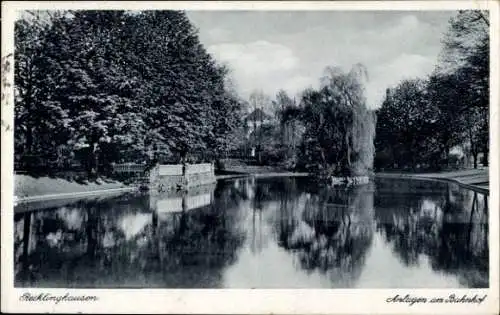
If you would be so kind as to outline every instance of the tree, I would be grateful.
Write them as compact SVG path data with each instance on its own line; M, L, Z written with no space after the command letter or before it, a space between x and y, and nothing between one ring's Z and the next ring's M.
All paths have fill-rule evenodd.
M23 17L15 23L15 92L15 139L16 161L22 161L26 168L34 162L30 157L37 156L45 160L56 154L57 139L64 138L65 130L60 123L67 118L67 113L60 105L51 99L47 83L51 76L50 70L47 69L47 50L49 44L47 40L51 30L62 32L53 25L54 21L60 19L64 12L55 13L51 15L36 11L27 11Z
M58 20L54 27L65 29L64 33L53 31L49 35L47 52L50 72L53 78L48 84L51 99L65 108L68 114L68 119L62 123L69 129L68 143L73 151L84 151L84 159L89 175L97 176L100 154L112 146L117 148L134 145L134 132L136 132L135 140L140 141L139 135L141 119L133 90L134 82L127 77L126 68L120 64L123 54L120 27L126 18L124 11L77 11L70 17Z
M215 114L213 118L215 122L214 136L208 139L213 152L212 153L213 156L221 157L242 148L246 141L246 126L243 117L245 117L247 108L244 100L240 98L236 91L235 84L231 76L231 69L226 66L222 66L225 75L224 80L224 98L219 107L214 108Z
M463 98L464 91L460 84L459 78L454 74L445 75L433 74L427 83L428 99L438 113L438 124L439 128L436 128L436 136L438 134L441 151L441 158L449 159L450 151L454 146L461 144L464 130L462 122L463 118L464 99Z
M35 23L31 20L20 20L16 26L16 52L19 56L16 66L16 87L19 91L16 106L17 133L16 144L25 148L24 152L60 152L66 160L74 160L76 155L80 155L90 175L97 176L99 169L113 162L158 160L175 161L193 154L205 160L230 149L229 135L239 126L241 102L231 89L226 88L228 68L219 65L199 42L197 31L182 11L149 11L137 12L115 11L74 11L51 16L48 23Z
M385 99L381 107L377 112L376 144L377 152L377 167L414 168L418 166L424 167L437 168L440 160L441 148L439 144L439 115L438 108L428 101L427 83L419 79L404 80L394 88L387 90Z
M487 12L476 10L461 11L454 17L450 21L449 29L445 36L441 59L436 71L440 76L453 75L458 79L458 89L461 93L460 98L463 102L459 111L465 119L461 122L464 129L463 139L469 143L470 150L474 160L474 167L477 167L477 154L482 151L485 157L485 165L488 161L489 147L489 31L489 18Z
M301 107L303 108L302 118L306 127L302 148L302 160L306 168L313 168L327 176L334 174L343 176L364 175L371 169L373 161L373 142L375 118L374 114L367 109L364 94L364 82L367 77L366 69L361 65L355 65L348 73L344 73L341 69L329 67L325 69L325 75L322 79L320 90L306 90L303 94Z
M266 112L269 112L272 103L270 97L266 95L260 90L255 90L250 94L249 99L249 104L252 111L250 120L251 128L252 141L255 148L255 153L257 157L257 160L260 164L262 161L262 135L260 131L260 127L262 126Z
M474 167L478 166L478 156L480 152L484 153L486 165L489 148L488 140L489 124L488 108L489 102L489 38L488 34L489 20L485 12L477 11L461 11L451 19L449 29L444 38L444 45L438 65L428 80L403 81L395 88L389 89L385 100L378 112L377 135L377 165L387 167L414 167L419 164L438 169L448 163L451 149L457 145L464 145L473 157ZM425 161L432 161L431 165Z
M146 11L134 16L127 30L130 41L128 46L132 53L129 61L135 68L144 83L140 95L144 98L146 122L150 129L146 138L147 146L152 147L162 155L170 155L185 156L190 153L216 150L221 141L213 141L213 139L223 140L227 132L231 130L236 120L232 114L238 110L239 103L225 88L227 68L217 65L198 40L197 30L191 25L184 12L174 11ZM225 117L227 121L221 122L220 117Z
M299 118L300 110L296 101L289 96L284 90L279 90L276 96L276 101L273 102L276 111L276 117L280 123L281 143L285 150L284 157L286 167L293 168L297 163L297 153L303 134L303 125Z
M460 10L455 17L450 18L448 30L444 37L444 46L440 58L440 62L437 67L438 72L442 73L449 72L455 72L462 67L475 65L477 68L487 69L488 65L488 58L481 60L474 60L478 63L474 63L473 57L482 52L483 54L488 52L489 42L489 19L487 11L473 10Z

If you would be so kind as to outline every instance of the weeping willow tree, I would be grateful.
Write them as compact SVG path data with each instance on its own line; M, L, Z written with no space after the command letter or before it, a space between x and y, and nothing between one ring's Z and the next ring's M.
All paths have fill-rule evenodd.
M304 167L310 171L314 171L324 176L361 176L366 175L372 170L374 153L375 114L367 108L365 94L365 83L368 79L366 68L359 64L355 64L347 74L337 67L326 67L324 75L321 79L321 84L319 90L310 89L305 91L302 98L302 118L306 127L302 147L302 162Z

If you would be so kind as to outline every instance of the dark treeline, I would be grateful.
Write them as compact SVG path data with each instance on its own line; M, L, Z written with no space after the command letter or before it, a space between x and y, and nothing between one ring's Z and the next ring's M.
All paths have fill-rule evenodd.
M177 11L56 11L27 13L15 25L15 72L16 94L15 119L15 155L17 167L32 172L43 170L84 168L91 177L110 169L110 163L134 162L138 163L194 161L211 161L234 154L248 157L253 152L258 163L278 165L288 169L303 170L327 176L356 176L370 173L375 163L375 169L442 169L458 163L453 160L456 147L472 158L474 167L488 162L489 54L488 17L481 11L460 11L451 21L444 38L441 56L434 72L428 78L406 79L388 90L380 108L376 111L369 108L364 93L367 70L359 63L346 72L334 67L327 67L318 89L305 89L296 99L280 90L274 99L257 91L245 103L231 90L227 68L219 64L209 55L200 42L196 30L183 12Z
M197 32L184 13L179 11L146 11L138 12L116 11L55 11L51 12L28 12L15 24L15 73L16 95L15 118L15 148L16 166L33 171L74 168L77 163L92 176L109 168L111 162L177 161L187 157L198 160L212 160L217 153L229 150L232 144L228 136L239 122L240 100L226 88L228 69L216 63L199 41Z
M405 80L395 87L388 89L383 104L377 112L376 145L375 167L379 169L430 169L437 170L450 167L464 166L464 162L460 163L459 157L451 152L454 147L461 147L465 157L471 157L474 168L478 168L479 162L488 165L489 142L489 21L486 13L479 11L462 11L451 19L448 31L445 35L440 59L435 70L429 78ZM482 153L483 159L479 161L479 153Z

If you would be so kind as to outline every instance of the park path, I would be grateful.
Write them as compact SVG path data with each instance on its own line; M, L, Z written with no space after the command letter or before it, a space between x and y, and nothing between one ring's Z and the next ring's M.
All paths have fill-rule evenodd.
M451 179L463 184L470 185L480 188L489 190L489 178L488 167L483 169L476 169L464 170L448 172L438 173L422 174L418 174L418 176L437 178Z
M488 168L484 168L480 169L471 169L452 171L447 172L427 173L406 174L382 173L376 175L387 177L391 176L418 178L443 179L442 180L454 181L466 187L483 191L489 192L489 172Z

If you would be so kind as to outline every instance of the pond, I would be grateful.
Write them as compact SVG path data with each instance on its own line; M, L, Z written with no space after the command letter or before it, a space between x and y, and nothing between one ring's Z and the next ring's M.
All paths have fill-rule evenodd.
M488 288L489 264L487 196L452 184L431 181L377 178L371 184L354 187L321 188L309 179L296 177L256 178L218 180L217 185L201 187L186 194L165 194L131 193L99 200L88 200L54 204L18 205L15 216L15 287L128 288L454 288Z

